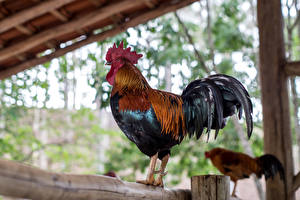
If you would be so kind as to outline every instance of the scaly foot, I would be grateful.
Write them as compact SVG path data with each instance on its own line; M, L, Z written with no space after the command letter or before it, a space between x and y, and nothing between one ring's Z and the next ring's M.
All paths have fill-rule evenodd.
M154 181L154 177L152 177L152 178L144 180L136 180L137 183L148 185L154 185L155 179Z
M150 165L147 176L146 180L136 180L137 183L139 183L147 185L154 185L155 180L154 177L155 172L156 174L155 170L156 162L158 157L158 153L155 154L155 155L151 157L150 164Z
M168 162L168 160L170 156L168 153L166 156L162 158L162 160L160 168L158 172L159 173L158 177L154 183L155 187L156 186L164 187L163 181L163 177L169 172L165 172L165 169Z

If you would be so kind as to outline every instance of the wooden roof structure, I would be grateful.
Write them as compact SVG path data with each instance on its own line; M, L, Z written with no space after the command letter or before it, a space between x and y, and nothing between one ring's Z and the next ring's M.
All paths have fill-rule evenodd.
M0 0L0 80L24 70L63 55L80 47L96 41L101 41L124 31L128 28L144 23L159 16L186 6L197 0L49 0L45 1L41 0Z

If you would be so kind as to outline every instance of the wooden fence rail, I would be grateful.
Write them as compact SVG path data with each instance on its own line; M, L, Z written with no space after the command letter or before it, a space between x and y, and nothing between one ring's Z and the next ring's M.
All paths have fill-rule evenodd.
M110 199L119 200L129 199L134 200L142 199L157 200L192 200L196 199L203 200L209 199L213 196L216 196L215 200L229 200L229 190L229 181L228 177L211 175L217 178L199 178L205 180L209 180L206 184L205 182L198 187L197 183L192 191L190 190L178 189L164 189L159 187L147 186L135 183L127 182L114 178L98 175L80 175L56 173L46 171L23 164L12 161L4 160L0 160L0 195L2 195L19 198L46 200L61 200L59 199L68 200L94 200L106 200ZM218 188L223 188L227 191L219 192L221 191L216 192L215 186L213 190L205 189L206 197L199 198L200 187L203 188L203 184L219 185ZM212 195L209 193L218 193L220 196ZM195 181L198 178L193 177ZM193 192L194 197L191 196ZM217 180L215 182L211 180Z

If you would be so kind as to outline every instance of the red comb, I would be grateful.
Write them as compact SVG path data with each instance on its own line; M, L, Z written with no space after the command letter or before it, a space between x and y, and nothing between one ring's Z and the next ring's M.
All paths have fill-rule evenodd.
M121 57L126 59L132 63L133 64L137 64L138 59L142 57L142 54L138 54L134 51L129 51L132 49L129 47L123 50L123 40L117 48L115 43L114 43L113 47L109 49L106 55L106 58L107 62L111 62L115 59L117 58L121 58Z

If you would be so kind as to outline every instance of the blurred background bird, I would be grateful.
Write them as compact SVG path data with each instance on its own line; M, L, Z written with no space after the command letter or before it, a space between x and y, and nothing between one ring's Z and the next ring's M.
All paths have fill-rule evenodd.
M113 171L109 171L104 174L102 175L111 177L119 179L121 178Z
M284 169L280 161L274 156L270 154L266 154L262 156L254 158L251 157L246 154L225 149L221 148L214 148L209 151L205 152L205 157L211 160L213 165L223 174L229 176L234 183L234 188L231 196L236 196L235 193L236 191L237 181L241 179L248 178L253 172L259 179L263 174L266 180L271 177L273 178L279 172L280 179L284 181L285 180Z
M136 144L140 151L150 157L150 165L146 180L141 180L137 182L149 185L163 186L162 176L166 175L165 169L170 156L170 149L175 145L180 144L186 136L192 137L194 134L198 140L205 129L209 136L211 129L215 129L215 138L220 130L226 125L226 118L236 113L241 117L244 110L246 120L248 137L250 137L253 129L252 114L252 104L248 93L241 83L236 79L226 75L218 74L193 81L186 87L181 95L177 95L172 93L162 91L151 88L149 84L135 65L142 56L142 55L130 50L130 48L123 49L123 42L117 47L115 43L108 51L106 55L107 64L112 66L105 79L113 86L110 99L110 104L113 116L118 125L128 138L128 139ZM156 162L158 158L162 161L159 170L155 172ZM158 174L157 180L154 179L154 174Z

